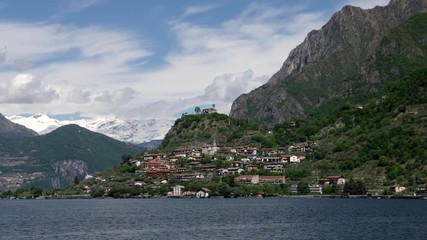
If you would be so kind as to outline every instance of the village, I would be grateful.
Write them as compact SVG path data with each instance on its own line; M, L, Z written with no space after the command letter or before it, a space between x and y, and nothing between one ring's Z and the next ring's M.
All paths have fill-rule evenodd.
M291 194L297 194L302 192L297 182L287 181L285 176L286 168L292 165L301 164L310 156L312 143L305 142L277 149L269 149L246 146L238 147L220 147L215 144L205 145L200 148L179 148L170 153L151 153L147 152L140 156L127 159L125 163L134 174L140 174L151 180L151 184L143 181L128 182L130 186L138 186L142 188L153 187L164 185L169 185L171 190L166 193L166 197L192 197L203 198L212 196L211 190L206 187L202 187L196 191L187 190L184 184L193 181L205 181L217 176L221 180L226 177L233 179L233 185L240 186L288 185ZM307 185L308 189L303 192L309 194L323 194L323 186L338 186L341 190L346 181L345 176L329 176ZM114 190L114 186L107 184L117 178L117 176L110 176L108 180L100 177L87 176L86 178L101 184L104 196L108 196L110 192ZM85 192L90 193L92 189L85 185ZM263 196L262 191L254 195Z

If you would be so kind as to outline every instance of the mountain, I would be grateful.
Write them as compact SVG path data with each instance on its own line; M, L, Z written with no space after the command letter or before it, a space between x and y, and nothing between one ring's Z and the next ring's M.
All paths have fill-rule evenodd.
M46 135L16 139L7 139L0 136L0 187L15 187L38 186L48 188L58 188L70 185L76 176L81 179L88 174L110 168L122 162L121 156L125 155L138 153L140 149L134 146L113 139L104 135L90 131L77 125L67 125L57 129Z
M37 133L21 125L17 124L14 123L5 118L1 113L0 116L0 133L1 137L21 138L24 137L33 137L38 135Z
M75 123L92 131L104 134L118 140L135 144L138 144L151 141L152 140L158 140L163 139L166 134L173 124L172 120L153 119L133 120L124 120L112 118L106 118L92 121L88 120L81 120Z
M25 126L37 132L41 135L46 134L58 128L59 127L71 124L76 124L92 131L104 134L120 141L138 144L154 140L164 139L163 138L174 122L170 120L153 119L133 120L122 120L111 117L95 119L84 119L72 121L68 120L64 120L62 121L52 118L45 114L36 114L30 117L14 116L5 117L11 121Z
M250 120L269 126L292 119L305 116L326 103L355 96L367 98L382 91L387 83L405 75L410 71L415 70L396 65L387 65L387 59L380 57L398 51L405 53L400 58L417 59L416 66L425 65L427 61L420 61L419 57L425 56L423 48L412 48L384 43L384 38L388 36L393 29L401 25L411 17L427 10L427 0L392 0L387 6L364 10L358 7L346 6L332 17L321 29L310 32L301 44L292 50L280 70L264 85L247 94L240 95L233 103L230 114L233 118ZM425 38L416 45L425 44Z
M251 124L245 121L239 121L224 114L214 113L208 114L185 115L175 121L174 125L166 135L160 147L161 150L173 150L177 148L188 147L199 148L206 144L211 145L215 143L219 146L226 146L249 145L258 146L258 142L253 139L256 135L260 134L260 130L258 124Z

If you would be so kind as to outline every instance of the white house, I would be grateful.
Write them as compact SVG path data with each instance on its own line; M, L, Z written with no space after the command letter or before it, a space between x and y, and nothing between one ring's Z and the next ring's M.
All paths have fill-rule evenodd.
M210 190L206 188L202 188L197 192L196 193L196 198L207 198L210 196L209 192L210 194Z
M289 162L292 163L300 163L300 158L298 156L294 155L293 155L289 157Z
M167 194L171 197L178 197L182 196L182 189L186 188L185 187L180 185L176 185L178 186L174 186L172 189L172 192L170 192Z

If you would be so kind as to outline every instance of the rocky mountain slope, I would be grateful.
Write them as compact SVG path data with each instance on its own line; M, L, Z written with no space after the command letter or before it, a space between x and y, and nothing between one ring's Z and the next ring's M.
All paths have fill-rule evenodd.
M81 179L88 174L108 168L110 168L122 161L121 156L123 155L139 153L140 149L132 145L120 142L104 135L90 131L76 125L68 125L59 128L48 134L40 136L19 138L11 139L0 136L0 188L12 188L33 186L37 186L47 188L58 188L67 186L72 183L76 176Z
M53 118L45 114L37 114L28 117L18 116L7 116L6 118L15 123L20 124L35 131L41 135L46 134L62 126L72 124L76 124L95 132L101 133L120 141L136 144L162 139L173 124L172 120L151 119L137 120L124 120L111 117L95 119L84 119L72 121L66 120L61 121Z
M347 6L335 14L321 29L310 32L304 41L291 52L280 70L264 85L247 94L242 95L234 101L229 116L239 119L246 119L270 126L294 118L305 116L323 104L332 100L358 96L369 96L382 90L386 83L390 81L390 75L405 76L404 70L395 65L388 69L380 69L378 62L380 55L392 51L397 50L397 46L389 46L391 50L384 47L383 39L390 34L393 28L398 27L415 14L427 11L427 0L392 0L387 6L364 10L357 7ZM414 57L421 54L414 49L405 56Z

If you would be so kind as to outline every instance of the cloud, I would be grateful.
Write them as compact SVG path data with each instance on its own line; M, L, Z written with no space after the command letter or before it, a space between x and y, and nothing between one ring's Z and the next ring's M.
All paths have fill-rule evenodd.
M128 102L132 100L136 94L135 90L131 88L124 88L122 89L116 90L110 93L109 91L104 91L94 98L94 100L99 102L106 103L123 104Z
M330 16L323 11L307 12L305 6L284 6L276 6L258 3L247 6L243 12L217 25L204 25L178 15L176 20L169 22L170 31L176 38L176 46L171 47L162 60L165 64L152 69L143 64L136 65L131 63L149 62L154 54L147 39L135 30L121 29L115 27L94 25L79 27L72 25L41 23L22 23L0 22L0 32L2 32L2 43L8 48L6 67L0 66L7 72L0 72L0 82L14 78L16 71L25 71L36 77L35 81L40 80L39 89L46 91L49 102L38 104L2 105L3 111L13 114L25 112L44 112L52 114L61 114L79 112L84 116L109 113L120 114L127 118L170 118L178 112L198 105L215 103L220 112L228 113L233 100L244 92L248 92L266 82L271 75L278 71L292 49L303 40L310 30L321 27ZM219 6L199 5L186 8L184 13L188 16L209 11ZM89 0L88 4L66 8L68 12L80 11L101 2ZM28 64L22 64L14 68L12 64L21 61ZM7 92L7 88L3 86L0 93ZM2 95L0 100L4 102L6 98Z
M150 56L150 51L144 45L144 38L132 32L98 26L78 27L57 24L35 23L14 23L0 22L0 30L2 34L2 42L8 49L0 53L0 82L1 90L0 102L5 103L2 107L3 111L12 114L42 112L47 112L53 114L61 114L81 111L83 115L87 114L94 115L113 112L129 102L136 96L138 90L133 87L134 83L142 80L139 73L140 69L136 69L129 63L137 59L143 59ZM15 80L16 72L20 73L25 72L30 73L27 77L31 83L19 87L9 88ZM25 87L32 84L37 87L32 90ZM106 98L106 102L98 101ZM36 104L42 102L45 104Z
M361 7L363 9L370 9L375 7L376 6L383 6L387 5L390 1L391 0L348 0L345 5L349 5Z
M0 83L0 103L11 103L15 104L30 103L48 103L58 98L57 92L50 86L40 79L33 76L29 74L17 74L14 78Z
M68 0L65 5L63 9L63 11L68 12L78 12L98 4L102 2L104 0Z
M192 97L183 98L171 101L157 101L141 106L134 108L129 108L120 112L123 115L135 117L138 115L149 116L152 118L159 118L168 119L174 116L179 116L181 112L187 109L194 109L195 106L199 106L215 104L219 112L227 114L230 110L233 100L243 93L247 93L267 82L270 77L269 75L260 76L256 76L252 70L248 70L241 73L224 74L216 77L213 80L204 90L203 94Z
M300 7L280 8L268 5L252 4L237 17L224 22L216 26L199 25L197 22L178 20L170 22L171 29L176 36L179 47L167 54L165 58L166 66L159 71L144 73L141 77L148 80L144 81L145 86L149 85L151 91L143 94L147 99L154 101L159 95L163 95L164 101L175 95L176 98L187 98L200 95L205 87L210 84L213 78L224 73L241 72L251 69L255 75L270 75L279 70L291 49L303 40L308 32L314 28L320 28L326 21L327 17L322 12L309 14L302 11ZM292 22L292 24L283 24L287 22Z
M244 71L246 72L235 74L226 74L219 76L215 77L213 81L210 85L205 88L204 94L196 98L202 99L208 101L231 102L243 93L246 93L254 89L267 82L270 76L268 75L256 77L254 76L254 72L251 70Z
M69 91L67 95L67 102L75 103L80 104L86 104L91 102L92 100L92 92L88 90L82 89L74 89L70 91Z
M59 5L55 14L50 17L50 20L59 20L66 16L67 14L76 13L77 13L86 9L102 3L105 0L63 0Z
M207 4L205 5L189 6L185 8L183 16L188 16L203 13L210 11L219 7L219 5L215 4Z

